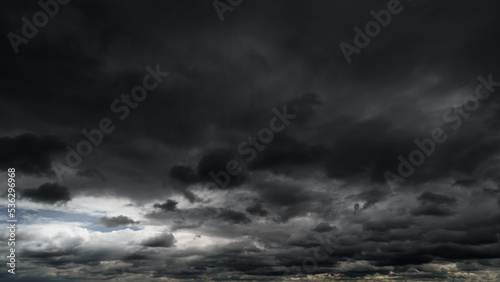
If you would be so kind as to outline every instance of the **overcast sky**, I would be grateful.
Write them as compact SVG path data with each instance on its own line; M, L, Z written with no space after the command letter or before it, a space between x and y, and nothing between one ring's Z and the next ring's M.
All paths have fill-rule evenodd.
M500 280L500 39L500 4L496 1L473 1L401 0L389 21L374 37L355 35L375 18L369 11L387 10L389 1L240 1L193 1L72 1L59 5L46 24L30 35L22 18L32 22L34 14L43 8L35 1L4 1L0 4L2 81L0 111L0 160L3 206L7 207L7 168L16 167L18 221L16 252L18 263L15 276L2 270L0 278L32 281L83 280L148 281L153 280L278 281L309 276L321 279L403 279L407 281ZM7 252L6 211L0 213L3 263ZM354 50L346 57L340 43ZM227 169L240 172L232 176Z

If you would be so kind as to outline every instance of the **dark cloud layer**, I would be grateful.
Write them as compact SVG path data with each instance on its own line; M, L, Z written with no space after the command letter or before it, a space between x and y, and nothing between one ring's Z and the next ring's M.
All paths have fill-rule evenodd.
M18 279L121 280L179 279L216 281L259 280L265 281L292 280L283 273L302 266L305 258L317 259L317 268L307 273L320 280L498 280L500 263L500 207L499 60L500 3L493 1L399 1L402 10L347 62L339 46L343 42L356 46L356 31L374 19L373 13L383 14L390 1L245 1L225 12L222 23L213 3L234 3L239 1L75 1L59 5L57 14L15 53L6 35L12 32L23 35L23 16L30 20L41 8L37 2L11 1L0 4L0 29L5 39L0 47L3 66L0 113L0 169L15 167L21 205L38 211L22 233L24 266ZM407 160L419 141L430 139L435 128L441 128L447 136L395 190L386 184L386 171L397 174L403 158ZM79 145L106 117L116 126L112 133L105 133L79 165L56 180L52 161L65 163L69 147L78 151ZM71 218L71 228L64 226L59 217L45 216L32 202L46 204L49 209L88 213L92 220ZM158 85L139 103L124 102L148 74ZM230 161L237 161L243 169L236 175L231 175L227 185L218 186L210 173L226 172ZM480 89L492 93L472 110L479 75L488 80L490 74L494 82ZM267 144L259 139L266 128L283 125ZM159 82L146 66L171 74ZM113 232L93 231L84 226L97 222ZM62 230L41 231L52 218ZM286 123L275 115L285 110L295 117ZM112 104L117 103L130 114L122 120ZM319 261L316 247L323 247L328 256ZM248 145L255 136L259 145ZM249 147L241 154L241 143ZM101 217L106 214L120 214L114 217Z
M219 212L218 217L225 221L235 224L246 224L251 222L251 220L247 218L245 214L240 212L227 209L224 209Z
M26 174L34 174L36 175L47 174L51 172L51 163L56 154L62 153L65 149L66 144L54 136L48 135L36 136L38 135L26 133L12 137L4 137L0 138L0 165L2 169L6 170L7 168L14 167L19 171Z
M31 201L50 204L65 203L71 200L71 194L68 188L57 183L46 183L36 188L31 188L22 190L22 196L31 200Z

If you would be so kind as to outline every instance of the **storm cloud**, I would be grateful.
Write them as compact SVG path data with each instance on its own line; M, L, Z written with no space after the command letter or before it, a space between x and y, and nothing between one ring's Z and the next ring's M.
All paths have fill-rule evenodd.
M380 0L372 1L169 1L45 1L11 1L0 4L0 19L4 42L0 47L3 66L0 112L0 168L15 168L16 207L20 250L16 255L22 263L15 277L21 280L124 280L289 281L293 279L442 281L451 280L495 281L500 277L500 128L499 11L500 3L489 1ZM397 190L387 183L387 171L401 176ZM344 42L355 47L349 63L340 47ZM42 27L39 11L54 13ZM429 143L438 127L444 141ZM12 34L23 38L14 52ZM103 133L103 120L115 130ZM27 20L38 30L32 35ZM62 168L65 172L62 178L55 177ZM6 184L8 176L5 172L1 180ZM5 243L0 250L9 251Z
M46 183L36 188L32 188L26 189L22 191L21 195L31 200L31 201L50 204L65 203L71 200L71 194L68 188L57 183Z

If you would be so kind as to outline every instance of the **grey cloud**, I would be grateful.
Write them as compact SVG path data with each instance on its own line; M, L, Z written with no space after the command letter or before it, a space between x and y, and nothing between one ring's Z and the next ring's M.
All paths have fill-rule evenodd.
M173 211L177 209L176 205L177 205L178 202L174 201L175 200L168 199L165 203L161 204L156 203L155 205L154 203L154 207L166 211Z
M262 1L244 1L220 21L211 1L138 1L115 2L77 1L60 6L60 10L15 56L7 38L0 48L3 66L0 113L0 168L15 167L21 201L44 203L48 211L20 214L64 225L51 211L61 209L55 204L65 203L70 210L80 207L80 196L117 198L135 204L118 213L124 217L107 218L101 224L133 224L131 217L152 228L163 228L169 232L136 239L137 245L86 246L81 240L39 242L18 232L25 247L22 274L27 281L57 277L62 280L117 280L124 277L139 281L162 279L230 281L240 279L272 281L284 278L282 273L310 257L330 232L338 232L333 253L310 274L311 279L325 280L328 273L337 279L462 280L464 273L478 281L498 280L499 187L500 123L498 87L455 131L442 115L475 91L478 75L500 81L498 44L500 3L493 1L400 1L405 10L391 18L391 23L347 64L338 46L342 41L353 43L356 26L362 28L374 18L369 12L385 10L389 1ZM223 189L218 188L208 173L224 170L228 160L240 158L237 145L269 124L273 108L286 105L297 117L264 148L239 176ZM110 118L117 129L111 134L103 134L103 141L63 183L55 184L50 162L64 160L67 145L74 147L85 137L81 129L96 129L103 118ZM413 140L429 138L431 130L441 126L449 138L392 194L387 186L384 171L397 172L399 155L406 157L417 148ZM122 120L109 106L123 95L131 95L146 73L145 67L159 64L169 76ZM37 3L11 1L0 6L0 31L22 34L22 16L29 18L40 8ZM136 214L124 213L130 209L141 210Z
M247 212L253 215L264 216L266 216L268 213L268 211L264 209L261 203L256 203L251 206L247 207L246 210Z
M166 233L161 235L144 240L142 244L147 247L161 247L168 248L174 246L176 242L176 240L173 234L169 233Z
M140 223L131 219L126 216L120 215L121 216L111 217L102 217L97 223L97 224L101 224L109 228L115 228L121 226L132 224L135 224Z

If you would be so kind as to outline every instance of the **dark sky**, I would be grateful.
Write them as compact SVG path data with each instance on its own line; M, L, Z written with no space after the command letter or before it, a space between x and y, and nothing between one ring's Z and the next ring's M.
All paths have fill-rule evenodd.
M371 14L399 3L392 1L240 1L193 1L71 1L59 7L33 35L22 19L32 22L34 14L43 10L36 1L4 1L0 4L2 81L0 111L0 169L16 167L18 231L16 276L2 271L0 278L26 280L133 280L278 281L309 276L322 280L402 279L407 281L500 280L500 39L499 1L400 0L397 13L362 47L355 45L367 35L355 36L375 17ZM347 61L340 46L343 41L357 50ZM7 232L0 232L2 254L7 253ZM228 8L222 22L214 5ZM229 170L240 170L224 183ZM218 173L220 186L211 178ZM149 85L145 96L138 91ZM134 102L130 94L142 96ZM0 179L7 184L7 172ZM7 205L6 191L1 201Z

